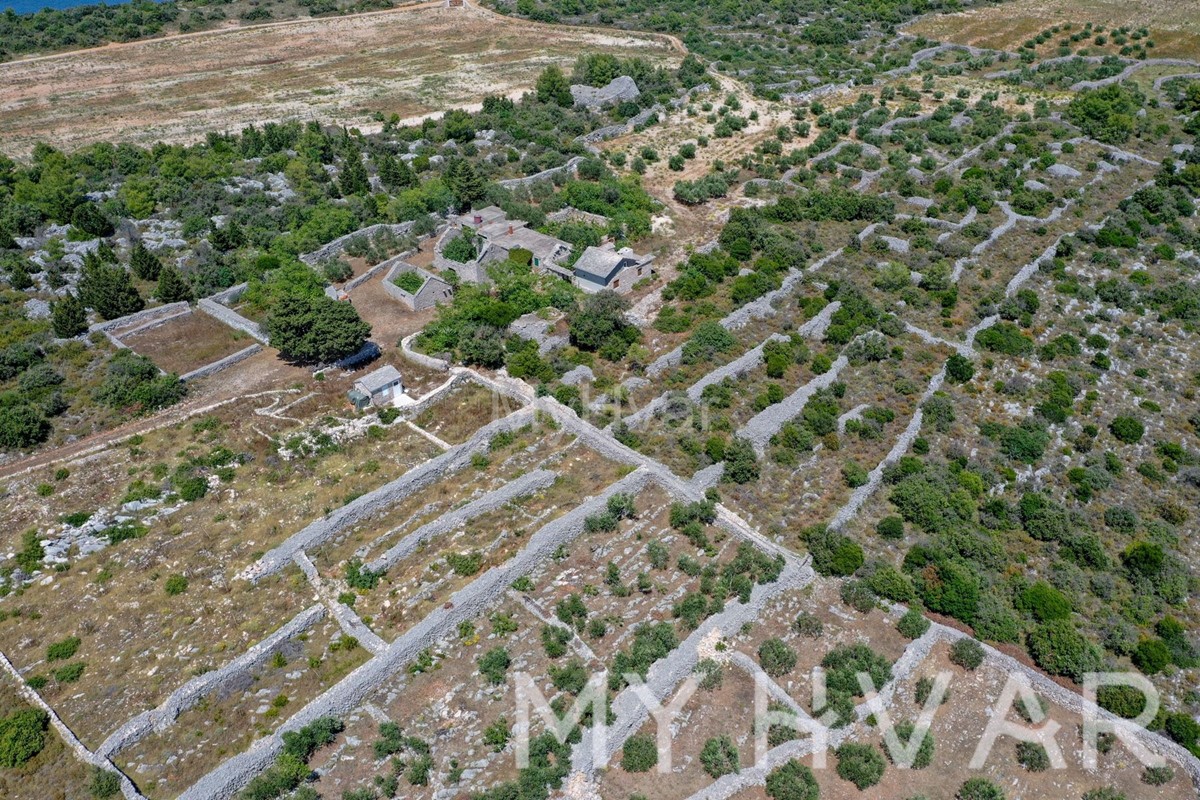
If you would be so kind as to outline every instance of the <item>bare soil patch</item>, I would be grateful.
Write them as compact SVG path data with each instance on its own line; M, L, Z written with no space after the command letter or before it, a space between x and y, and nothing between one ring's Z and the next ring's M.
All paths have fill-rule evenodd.
M123 342L137 353L148 357L159 367L168 373L183 374L223 358L254 343L246 334L233 330L207 314L200 312L193 312L124 338Z
M157 141L192 142L211 130L238 130L250 123L297 118L368 128L374 111L410 118L476 102L484 93L509 94L530 88L542 68L552 63L566 66L587 49L662 59L672 54L668 40L647 35L534 25L470 6L445 8L439 3L375 14L304 20L279 25L238 28L191 36L172 37L0 65L0 138L8 155L26 155L38 140L69 149L102 140L149 144Z

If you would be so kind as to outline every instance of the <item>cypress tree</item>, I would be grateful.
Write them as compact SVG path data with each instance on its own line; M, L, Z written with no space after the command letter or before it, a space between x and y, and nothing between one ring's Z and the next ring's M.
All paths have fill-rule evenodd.
M70 338L84 333L87 329L86 310L83 304L75 294L69 292L65 297L51 304L52 325L56 335L62 338Z
M195 298L190 285L171 264L161 268L155 295L162 303L171 303L183 301L190 302Z
M133 246L130 256L130 268L139 279L150 281L158 280L162 265L161 261L142 244L139 240Z

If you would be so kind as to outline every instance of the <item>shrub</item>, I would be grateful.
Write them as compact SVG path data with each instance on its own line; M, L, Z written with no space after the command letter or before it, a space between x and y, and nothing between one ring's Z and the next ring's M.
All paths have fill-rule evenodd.
M949 657L952 662L968 670L975 670L981 665L984 659L984 651L979 642L973 639L964 638L958 640L951 646Z
M861 613L867 613L877 607L877 596L864 581L854 580L846 580L840 588L840 596L843 602Z
M1165 669L1172 661L1170 650L1164 642L1158 639L1143 638L1138 644L1131 656L1134 665L1146 675L1154 675Z
M797 654L779 638L772 638L763 642L758 649L758 655L759 661L765 672L773 677L779 677L791 671L797 663Z
M817 800L820 794L819 787L812 770L795 759L791 759L768 774L765 783L766 795L774 800Z
M1037 581L1020 592L1015 599L1015 604L1018 610L1031 614L1038 622L1047 622L1052 620L1069 618L1072 610L1070 601L1060 591L1043 581Z
M55 680L60 683L72 683L78 680L82 675L85 670L86 666L84 662L73 662L57 669L52 673Z
M1041 772L1049 769L1050 763L1046 749L1040 743L1021 741L1016 744L1016 756L1018 761L1028 772Z
M901 722L894 725L894 732L902 748L908 749L911 745L914 736L920 736L920 743L909 767L916 769L923 769L931 765L934 752L934 738L927 728L917 730L912 722ZM894 755L884 741L883 749L886 756L894 762Z
M807 611L801 611L793 622L793 630L800 635L809 638L818 638L823 632L823 624L817 616Z
M1082 800L1126 800L1126 796L1121 792L1111 787L1100 787L1083 793Z
M702 749L699 758L704 771L713 778L719 778L724 775L739 772L739 754L736 746L728 736L724 735L708 739Z
M628 772L647 772L658 763L657 743L655 737L648 734L635 734L625 741L623 746L622 757L622 768Z
M967 382L974 376L975 370L973 362L968 358L959 354L954 354L947 360L946 367L947 378L953 383L961 384Z
M69 638L53 643L48 646L46 655L47 661L52 661L67 660L73 657L78 650L81 644L81 639L77 637L67 637Z
M1145 708L1146 699L1142 692L1131 686L1100 686L1097 692L1097 702L1100 707L1120 717L1127 719L1133 719L1140 715Z
M500 684L504 683L507 671L511 661L509 654L504 647L495 647L478 658L478 665L481 673L493 684Z
M830 531L822 525L809 531L807 537L808 548L813 558L814 568L823 575L842 576L850 576L861 567L865 559L862 547L844 535Z
M842 778L855 784L860 791L880 782L886 767L885 760L878 750L867 744L848 742L838 747L835 753L837 757L837 774Z
M1142 782L1148 785L1155 786L1163 785L1171 781L1174 777L1174 772L1172 768L1164 765L1165 766L1149 767L1144 770L1141 778Z
M897 631L907 638L915 640L925 634L928 630L931 624L916 608L910 608L901 618L897 623Z
M93 800L106 800L117 796L120 792L120 778L115 772L98 767L93 767L89 781L88 790Z
M1038 626L1028 637L1029 651L1037 665L1052 675L1062 675L1077 681L1081 679L1084 673L1098 670L1101 664L1101 658L1096 646L1078 632L1069 620L1055 620Z
M898 540L903 538L904 534L904 523L903 518L897 515L891 515L880 520L876 527L876 532L881 536L886 539Z
M955 796L955 800L1005 800L1005 796L1001 789L985 778L977 777L968 780L961 786Z
M164 590L168 596L176 596L186 592L188 585L188 581L186 577L179 574L168 576L164 584Z
M1114 437L1126 444L1132 444L1140 441L1145 431L1143 423L1135 417L1127 416L1118 416L1111 421L1109 428Z
M49 724L49 716L41 709L25 708L0 719L0 767L11 768L19 767L41 752L45 745L45 734Z

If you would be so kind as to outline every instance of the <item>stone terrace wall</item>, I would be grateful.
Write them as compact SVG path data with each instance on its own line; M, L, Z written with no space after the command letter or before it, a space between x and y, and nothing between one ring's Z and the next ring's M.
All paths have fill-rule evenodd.
M450 531L469 520L499 508L514 499L550 487L559 476L553 471L539 469L521 476L509 482L496 491L490 492L467 505L444 514L437 519L420 527L369 564L367 568L375 572L386 571L418 549L426 540Z
M242 316L227 306L208 298L203 298L197 304L198 309L212 316L224 324L249 335L264 345L269 343L267 336L259 324Z
M405 337L401 341L401 352L404 357L410 361L419 365L432 369L440 371L445 371L449 369L450 365L448 361L416 352L412 347L412 341L422 333L418 331Z
M345 529L371 516L440 479L445 474L454 472L468 464L472 455L485 449L493 435L516 429L532 421L533 413L531 409L521 409L513 414L491 423L478 430L468 441L410 470L400 477L338 509L326 517L313 522L267 553L257 562L242 572L239 577L253 581L275 573L292 563L296 553L318 546Z
M233 757L202 778L180 796L179 800L229 800L256 775L269 765L281 751L283 733L296 730L324 716L344 717L355 709L373 692L425 649L455 632L458 624L487 612L517 578L528 573L559 549L582 534L586 517L604 510L609 497L617 493L638 493L651 478L646 470L637 470L564 515L544 526L531 536L526 547L503 564L492 568L452 596L445 606L437 608L394 641L384 653L367 662L283 723L274 735L259 740L251 749Z
M194 677L172 693L158 707L141 713L128 721L111 734L96 751L107 758L124 748L135 744L153 731L162 731L171 725L180 714L196 705L206 695L264 662L282 645L308 630L326 615L324 605L316 604L303 611L268 637L255 644L244 653L217 670Z
M340 254L345 248L348 243L358 237L365 237L369 238L385 230L389 231L396 236L401 236L410 232L414 224L411 220L403 223L391 224L382 223L369 226L345 235L330 242L309 253L299 256L300 260L309 266L313 266L325 260Z
M195 380L213 375L246 359L258 353L263 349L261 344L255 343L230 355L204 366L198 368L179 377L183 381Z
M545 170L530 176L499 181L498 185L507 188L513 188L534 183L540 180L548 180L558 174L572 174L585 158L581 156L574 156L563 165Z

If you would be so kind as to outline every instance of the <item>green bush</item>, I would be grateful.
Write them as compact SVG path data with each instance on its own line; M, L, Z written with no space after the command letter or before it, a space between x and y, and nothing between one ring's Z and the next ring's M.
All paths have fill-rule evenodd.
M1039 622L1047 622L1053 620L1068 618L1073 610L1069 599L1057 589L1042 581L1037 581L1018 593L1015 599L1015 604L1018 610L1030 614Z
M931 765L935 748L933 736L927 728L920 729L919 733L912 722L901 722L894 725L894 732L902 748L908 748L911 744L914 736L920 735L920 742L909 768L918 769L923 769ZM894 761L894 754L884 741L883 750L888 759Z
M94 767L91 773L89 781L89 793L94 800L107 800L120 794L121 785L119 776L115 772L99 767Z
M1149 767L1144 770L1141 779L1143 783L1153 786L1159 786L1170 782L1174 777L1174 770L1168 766L1159 766L1157 767Z
M882 779L886 766L886 762L878 750L870 745L853 742L848 742L839 746L835 752L837 759L836 773L843 779L854 783L860 791L875 785Z
M951 646L949 657L951 662L968 670L975 670L981 665L984 659L984 651L980 643L974 639L964 638L958 640Z
M977 777L966 780L955 795L955 800L1005 800L1005 796L1001 789L985 778Z
M891 515L880 520L876 527L876 532L885 539L898 540L904 538L904 522L903 518L897 515Z
M511 660L507 650L503 647L495 647L479 657L478 664L480 671L488 680L492 684L498 685L504 683Z
M1126 444L1133 444L1140 441L1145 432L1144 424L1133 416L1117 416L1110 423L1109 428L1114 437Z
M830 531L822 525L810 530L806 536L807 544L813 559L813 566L820 574L832 576L848 576L854 574L864 563L865 557L861 546L844 535Z
M624 744L622 754L622 768L628 772L640 773L648 771L658 763L657 743L654 736L647 734L635 734L627 739Z
M797 654L788 645L778 638L772 638L763 642L758 649L758 655L759 661L765 672L773 677L778 677L788 673L794 668L797 662Z
M1026 770L1032 772L1042 772L1050 768L1050 761L1045 747L1039 743L1022 741L1016 744L1016 755L1018 763Z
M11 768L19 767L41 752L45 745L45 736L49 723L49 716L41 709L25 708L0 719L0 767Z
M739 772L739 754L736 746L730 737L724 735L708 739L702 749L699 757L702 767L708 775L715 779L727 774Z
M765 783L765 793L773 800L817 800L820 794L819 785L811 769L795 759L791 759L768 774Z
M1131 656L1134 665L1146 675L1154 675L1166 669L1172 662L1171 652L1165 643L1159 639L1143 638L1139 642Z
M164 590L168 596L176 596L186 592L188 585L188 580L184 575L176 574L168 577L164 584Z
M928 630L931 624L929 620L915 608L910 608L901 618L897 623L897 631L907 638L915 640L925 634Z
M46 656L47 661L52 661L67 660L73 657L78 650L81 644L81 639L77 637L68 637L68 638L51 644L47 647Z
M1099 650L1067 620L1057 620L1039 625L1028 637L1029 652L1037 665L1052 675L1066 676L1078 682L1086 672L1096 671L1102 666Z
M53 671L52 675L57 682L62 683L72 683L78 680L82 675L87 665L83 662L73 662L57 669Z

